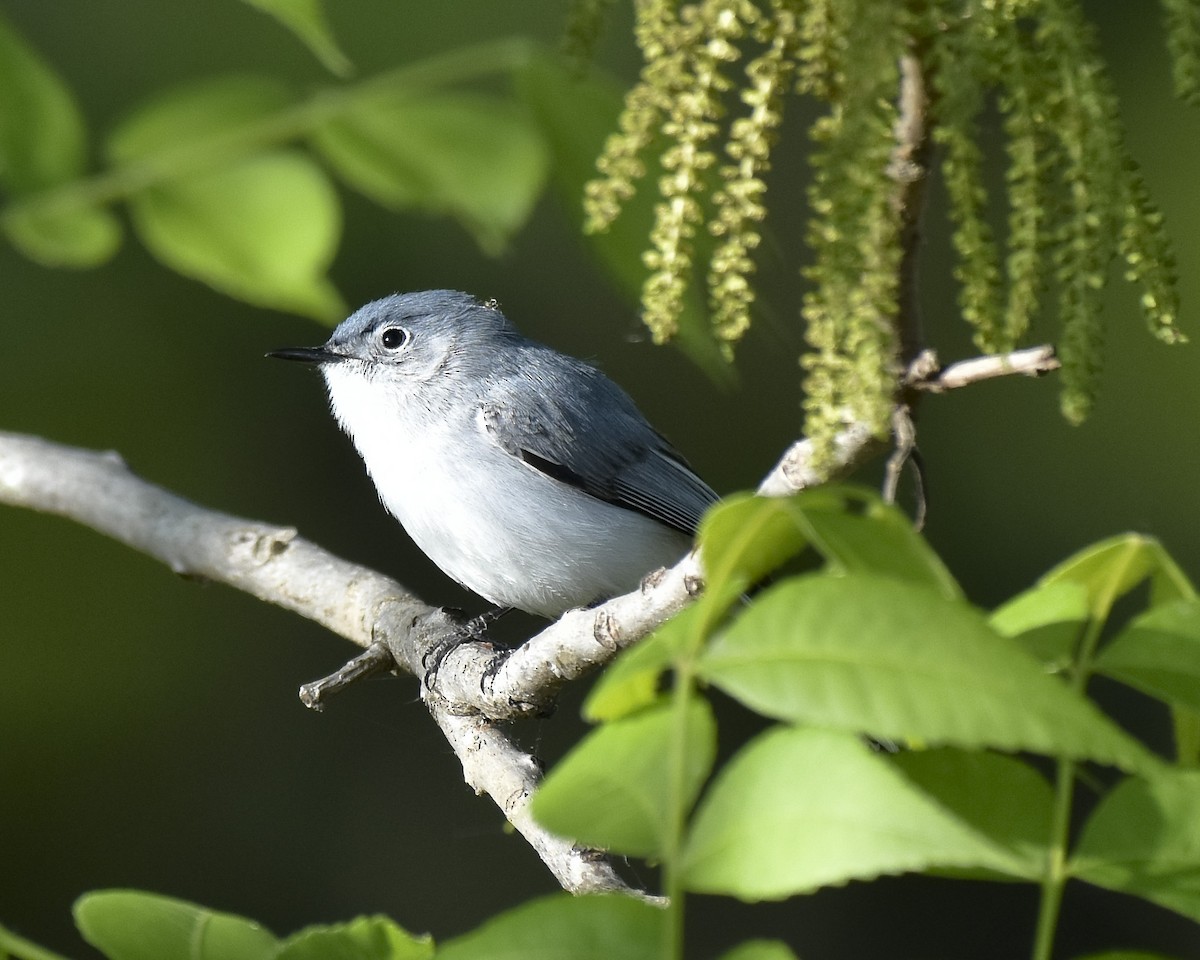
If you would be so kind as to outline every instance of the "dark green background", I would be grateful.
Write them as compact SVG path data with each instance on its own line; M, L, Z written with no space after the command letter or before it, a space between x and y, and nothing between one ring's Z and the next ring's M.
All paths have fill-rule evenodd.
M75 957L91 955L71 929L68 906L81 891L118 885L151 889L248 915L284 934L307 923L384 911L411 929L449 937L529 895L553 889L549 876L488 800L473 797L408 681L377 681L350 692L322 716L302 709L295 688L333 668L353 650L312 624L224 588L182 581L157 564L72 523L0 507L0 922ZM50 272L0 247L0 427L121 453L142 476L220 510L290 525L333 551L393 574L430 601L479 608L423 559L381 509L355 455L327 414L318 377L261 358L273 346L319 343L326 333L310 321L250 308L159 268L136 242L127 242L114 264L91 273ZM1097 414L1079 429L1058 417L1055 381L1005 380L925 402L920 438L930 477L929 537L978 603L991 606L1088 541L1128 529L1158 535L1194 578L1200 578L1196 348L1167 349L1145 335L1131 291L1117 284L1108 302L1109 357ZM753 486L799 431L797 269L806 168L793 132L775 170L763 316L740 353L741 388L722 395L674 351L654 349L641 338L634 313L592 264L550 195L502 259L485 259L462 229L445 220L387 214L347 193L345 242L332 274L350 303L393 291L448 286L496 298L527 333L603 365L721 492ZM129 0L7 0L1 9L70 82L97 137L148 95L168 84L233 70L280 73L303 85L328 82L309 55L271 20L232 0L188 5ZM903 878L752 908L696 898L692 912L698 957L749 934L783 936L806 958L1005 957L1027 953L1036 902L1032 888ZM1133 150L1167 216L1183 275L1184 330L1197 337L1200 116L1173 101L1155 3L1087 3L1101 22ZM329 5L336 32L363 76L472 41L519 34L556 42L564 13L561 2L419 4L347 0ZM1200 958L1198 928L1164 912L1096 891L1070 889L1063 933L1074 952L1120 945L1156 946ZM937 189L931 194L922 287L928 341L948 360L973 352L955 313ZM577 732L575 692L554 718L519 734L551 760ZM605 65L629 78L636 64L623 13L601 50ZM1160 744L1166 726L1133 704L1129 717ZM506 626L515 638L535 627L532 620Z

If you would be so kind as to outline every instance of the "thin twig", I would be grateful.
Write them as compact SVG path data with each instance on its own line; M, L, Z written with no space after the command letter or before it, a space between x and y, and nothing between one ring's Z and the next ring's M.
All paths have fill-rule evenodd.
M932 370L921 375L910 375L908 385L914 389L934 393L955 389L1000 376L1017 375L1036 377L1057 370L1061 365L1053 347L1048 344L1003 354L984 356L957 362L945 368L939 368L935 360Z

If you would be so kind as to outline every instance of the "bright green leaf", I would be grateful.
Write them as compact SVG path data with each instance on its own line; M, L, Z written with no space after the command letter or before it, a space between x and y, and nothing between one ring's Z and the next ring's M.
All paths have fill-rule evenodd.
M1104 648L1096 660L1096 668L1103 673L1173 705L1200 711L1200 601L1186 600L1155 607L1137 618Z
M389 918L382 916L358 917L347 923L325 926L315 926L299 931L285 940L272 960L431 960L435 951L432 939L429 935L413 936Z
M556 56L533 57L527 67L517 75L517 89L530 107L554 157L553 174L566 214L582 230L584 184L597 175L595 164L606 138L614 131L623 103L623 88L611 79L599 77L594 69L584 77ZM586 235L590 248L631 303L638 303L648 271L641 258L654 220L655 192L646 185L628 200L621 215L605 232ZM685 354L715 382L728 388L736 382L736 373L713 338L703 295L692 285L685 294L676 341ZM653 169L647 176L647 184L652 184L656 173Z
M707 613L698 602L686 608L661 626L650 636L623 651L606 669L588 696L583 706L583 717L592 722L615 720L651 705L660 697L659 682L663 672L675 662L689 646L695 631L701 628Z
M1183 767L1200 767L1200 712L1177 707L1173 712L1173 723L1175 742L1176 762Z
M801 493L789 499L792 509L798 513L801 527L811 543L837 571L845 573L872 573L927 585L949 599L961 598L961 589L924 538L915 530L910 519L894 506L885 503L872 492L857 488L835 486Z
M1086 588L1082 584L1065 579L1031 588L1008 601L992 613L988 623L1001 635L1015 639L1038 660L1060 670L1071 663L1080 634L1089 617L1088 596Z
M109 890L85 894L73 905L76 925L85 939L112 960L271 960L278 946L278 939L261 925L242 917L210 910L191 903L154 894L128 890Z
M769 940L754 940L745 942L736 946L720 956L719 960L796 960L796 956L789 946L781 941Z
M657 960L661 955L663 928L668 916L664 911L643 901L620 895L572 897L563 893L529 902L491 919L473 932L446 942L437 951L437 960L618 960Z
M17 203L4 211L0 224L14 246L33 261L49 267L91 268L104 263L115 254L121 243L122 229L116 217L103 208L53 205L34 202Z
M1075 854L1069 866L1072 875L1102 887L1135 895L1200 921L1200 771L1161 771L1147 779L1129 778L1112 790L1085 825Z
M998 847L1009 851L1021 866L1021 875L1031 880L1040 879L1046 864L1046 842L1051 830L1053 791L1045 779L1027 764L1015 758L989 752L938 749L901 752L888 758L910 781L964 823Z
M633 856L659 857L674 803L689 809L712 766L716 745L716 724L707 701L697 698L688 703L683 740L684 759L683 796L672 797L671 760L677 737L675 710L669 703L608 723L589 734L550 773L533 799L533 814L544 827L576 841Z
M271 15L296 35L328 70L337 75L344 76L352 72L352 65L338 45L329 27L320 0L243 0L248 4Z
M777 899L856 879L941 867L980 868L1019 875L1022 867L1008 851L994 845L912 785L901 773L852 734L807 728L777 728L754 739L725 766L699 806L684 854L685 882L692 891L733 895L745 900Z
M407 99L364 99L316 130L314 144L346 181L379 203L400 210L415 208L454 216L471 232L484 251L498 253L527 219L541 191L549 160L540 135L518 104L495 97L457 93L424 95Z
M1131 770L1151 766L1157 761L1090 703L1051 676L1017 645L991 630L979 612L964 602L950 600L925 587L881 577L853 574L839 577L823 575L793 578L767 589L715 639L700 659L699 675L754 709L772 717L861 732L888 739L1037 752L1102 761Z
M1089 608L1096 619L1106 619L1113 602L1149 577L1151 581L1152 603L1194 598L1197 593L1178 566L1156 539L1137 534L1122 534L1094 544L1058 565L1039 581L1042 586L1064 581L1080 584L1088 591Z
M805 547L806 539L800 528L791 501L783 498L770 498L744 493L726 498L707 513L701 522L697 535L707 592L719 598L718 603L730 603Z
M0 117L0 180L15 194L27 193L72 179L83 170L86 152L86 134L81 115L66 84L41 58L38 54L4 19L0 18Z
M227 168L150 188L134 197L131 204L134 226L150 251L171 268L246 302L307 315L325 321L339 320L347 311L324 273L337 247L340 233L340 210L335 192L321 170L306 157L293 151L257 154Z
M110 137L107 146L108 155L114 164L126 164L159 154L193 163L199 151L207 151L216 160L227 160L257 146L246 141L248 129L286 108L293 100L284 84L272 78L242 75L211 78L177 87L159 94L123 121ZM169 164L165 174L173 173Z

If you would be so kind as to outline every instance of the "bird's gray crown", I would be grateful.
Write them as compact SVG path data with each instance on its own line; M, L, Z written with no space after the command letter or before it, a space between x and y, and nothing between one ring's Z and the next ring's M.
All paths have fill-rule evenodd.
M406 333L449 343L460 343L465 339L487 340L495 336L515 333L515 329L494 303L485 303L468 294L450 290L431 290L408 293L397 293L366 304L339 325L326 345L332 350L351 356L363 356L371 342L385 329L393 327Z

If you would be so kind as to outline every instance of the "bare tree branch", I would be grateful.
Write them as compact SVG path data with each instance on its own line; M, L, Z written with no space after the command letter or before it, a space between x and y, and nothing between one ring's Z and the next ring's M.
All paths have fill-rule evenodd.
M136 477L117 455L74 449L32 437L0 432L0 502L72 518L163 561L177 573L224 583L313 619L363 648L381 639L401 663L418 674L424 652L456 625L443 611L426 605L393 580L332 555L297 535L296 529L271 526L205 509ZM606 860L540 828L528 814L528 800L538 777L536 763L491 724L455 715L439 697L428 705L460 760L468 783L478 792L486 792L538 852L564 888L578 893L627 889Z

